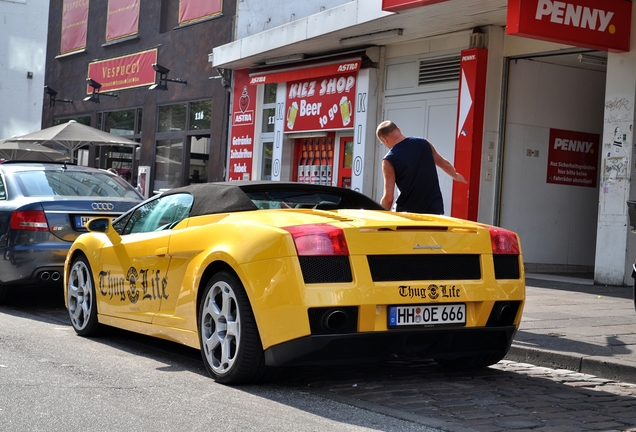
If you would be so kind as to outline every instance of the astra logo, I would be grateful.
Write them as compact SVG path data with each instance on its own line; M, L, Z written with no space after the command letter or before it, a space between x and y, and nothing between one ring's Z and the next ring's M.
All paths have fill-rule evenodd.
M535 19L540 21L549 15L549 20L554 23L604 32L607 28L612 35L616 30L614 25L609 25L614 13L614 12L605 11L600 9L594 9L574 4L559 1L543 0L539 0L537 6Z
M593 153L593 143L589 142L556 138L554 142L554 150L559 149L567 151L571 151L585 153Z

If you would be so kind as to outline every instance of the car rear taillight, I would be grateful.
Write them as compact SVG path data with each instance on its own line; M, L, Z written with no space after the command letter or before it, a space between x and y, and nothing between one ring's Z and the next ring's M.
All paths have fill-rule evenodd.
M44 211L40 210L26 210L24 211L15 211L12 213L11 224L10 223L11 229L21 230L44 231L48 231L49 227L47 221Z
M490 233L492 249L493 254L511 254L517 255L520 253L517 235L513 232L497 227L488 227Z
M314 224L312 225L304 225L284 227L283 229L291 233L299 256L347 256L349 253L344 234L343 229L326 224Z

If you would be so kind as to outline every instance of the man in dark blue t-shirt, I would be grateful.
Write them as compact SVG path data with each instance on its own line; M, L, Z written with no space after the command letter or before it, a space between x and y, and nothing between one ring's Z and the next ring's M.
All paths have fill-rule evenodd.
M394 189L396 184L400 192L396 205L396 210L402 212L424 213L440 215L444 213L443 201L436 169L436 165L456 181L467 183L463 176L456 171L452 164L438 153L433 145L423 138L405 137L395 123L391 121L384 121L377 127L376 134L378 138L389 150L382 163L382 168L384 179L384 191L381 203L386 209L391 209L394 199Z

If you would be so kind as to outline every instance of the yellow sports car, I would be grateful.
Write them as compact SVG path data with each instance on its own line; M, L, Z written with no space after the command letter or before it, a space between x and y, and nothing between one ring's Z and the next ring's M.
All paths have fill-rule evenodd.
M206 368L216 381L228 384L262 381L273 378L283 365L375 361L398 355L426 357L451 368L477 368L494 364L506 355L520 321L526 293L520 244L517 234L500 228L448 217L384 211L378 203L355 191L325 186L277 182L204 183L170 190L139 205L116 219L96 218L87 223L88 232L74 242L65 261L65 301L73 327L79 335L91 336L110 326L165 339L200 349Z

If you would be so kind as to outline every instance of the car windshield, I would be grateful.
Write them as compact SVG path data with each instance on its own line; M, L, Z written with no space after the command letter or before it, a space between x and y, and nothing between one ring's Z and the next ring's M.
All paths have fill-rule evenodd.
M24 196L32 197L45 196L84 197L88 196L130 198L140 198L133 187L120 178L107 174L98 172L64 171L59 171L28 171L16 173L15 177Z
M291 190L287 191L270 191L246 192L246 194L259 209L303 208L310 208L326 210L360 208L360 206L353 203L348 196L316 191L306 191ZM379 209L376 207L371 205L371 209Z

